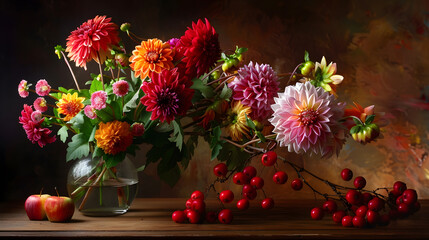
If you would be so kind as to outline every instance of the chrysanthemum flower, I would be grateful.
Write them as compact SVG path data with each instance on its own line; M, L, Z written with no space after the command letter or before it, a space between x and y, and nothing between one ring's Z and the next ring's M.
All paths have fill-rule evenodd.
M145 130L144 125L142 123L138 123L136 122L131 125L131 129L132 135L138 137L138 136L142 136L144 134Z
M113 91L113 93L118 96L121 97L125 96L128 92L129 90L129 86L128 82L124 80L121 80L116 82L112 85Z
M209 109L206 109L205 113L200 117L201 121L199 123L204 129L208 129L210 126L210 122L214 120L215 118L215 111L211 108L207 108Z
M142 41L141 45L136 46L136 49L131 53L133 54L130 58L130 66L135 73L135 76L144 79L152 72L159 73L164 69L170 69L174 67L172 62L174 54L168 43L164 43L158 39L150 39L146 41Z
M369 106L364 108L359 104L355 102L354 103L354 107L345 109L344 114L345 117L348 117L353 116L359 118L364 124L365 122L367 117L371 115L374 115L374 105ZM346 125L349 129L355 125L352 119L347 119L345 123Z
M86 105L88 106L85 106L84 110L84 114L89 118L91 119L95 119L97 117L94 107L90 105Z
M47 111L48 107L47 105L47 101L42 97L40 97L36 99L33 104L35 109L41 112L43 112Z
M287 86L284 93L279 93L279 98L274 98L275 102L272 106L274 112L273 117L269 120L274 127L273 133L277 133L277 140L280 146L288 147L289 151L299 153L308 152L325 156L333 152L337 152L341 149L344 138L344 129L339 122L343 115L344 104L337 102L334 96L326 92L320 87L316 88L309 82L304 83L298 83L294 86Z
M21 81L18 86L18 92L21 97L24 98L28 97L29 94L28 89L27 81L25 80L21 80Z
M107 154L115 155L116 154L125 151L131 145L133 140L133 136L130 130L130 126L127 122L123 122L115 120L115 121L104 123L100 121L99 126L95 133L95 138L97 142L97 146L103 150Z
M32 141L33 144L37 142L40 147L44 147L46 144L54 142L56 139L55 135L53 136L48 136L53 132L47 128L45 128L41 127L42 122L43 124L44 119L43 117L40 121L36 122L32 120L32 116L34 112L31 106L25 105L24 104L24 108L21 112L21 116L19 118L19 123L23 125L23 128L25 131L29 140Z
M83 97L78 97L77 91L76 93L70 94L71 93L63 94L62 93L62 97L57 104L56 104L58 108L57 109L59 114L62 114L66 116L62 119L65 121L69 121L70 120L80 112L84 106L82 102L86 99Z
M105 16L97 16L93 19L90 19L75 30L71 32L71 35L66 39L68 40L66 50L70 59L76 62L76 66L83 67L86 69L86 63L94 59L95 61L103 63L105 61L106 57L110 55L110 51L114 45L118 45L120 40L118 34L118 26L110 21L112 19Z
M92 105L94 109L99 110L104 109L106 106L107 97L107 93L101 90L94 92L91 96L91 105Z
M38 123L43 119L42 114L43 113L37 110L35 111L33 111L31 115L31 119L34 123Z
M240 101L243 105L250 106L252 110L251 118L260 121L262 121L272 114L272 110L270 106L274 103L274 97L277 97L279 88L279 84L276 74L269 64L263 64L259 65L258 63L254 64L251 62L246 66L244 66L238 70L238 76L230 83L227 85L234 91L232 99Z
M146 111L152 111L151 120L159 119L162 122L166 121L169 123L174 120L175 116L179 116L184 115L191 105L191 101L195 90L189 88L193 83L190 81L184 81L176 68L171 70L163 70L161 74L153 74L151 82L144 82L141 88L145 94L141 99L141 103L147 107Z
M327 65L325 57L322 57L321 63L317 62L316 61L314 73L314 78L309 80L313 85L317 87L321 87L326 91L335 94L335 91L336 85L340 84L343 81L344 77L340 75L335 75L335 74L337 70L336 63L332 63L332 62L328 65Z
M36 93L40 96L46 96L50 93L51 87L47 82L45 79L41 79L37 82L36 87Z
M191 80L194 77L199 76L207 72L216 62L220 57L220 46L218 38L218 35L207 19L205 19L205 24L200 18L197 23L192 22L192 28L188 28L183 36L181 37L180 42L177 47L183 48L185 57L182 61L186 63L187 70L186 74L190 76Z
M242 105L240 101L233 101L231 104L231 108L229 109L227 114L228 118L227 120L229 124L226 128L232 140L236 141L240 141L243 139L243 135L247 137L248 138L250 138L249 133L249 127L247 126L246 115L249 116L252 110L249 106Z

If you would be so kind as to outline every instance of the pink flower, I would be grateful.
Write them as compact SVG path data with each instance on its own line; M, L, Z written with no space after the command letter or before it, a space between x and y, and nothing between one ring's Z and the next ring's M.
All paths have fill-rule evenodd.
M255 120L262 121L272 114L272 110L270 106L274 103L274 97L277 97L279 84L276 73L274 71L268 64L263 64L259 65L258 63L254 64L251 61L248 65L243 67L238 70L238 76L230 83L227 85L234 90L233 99L240 101L243 105L250 106L252 110L250 117Z
M40 97L36 99L33 104L35 109L41 112L43 112L47 111L48 107L47 105L47 101L42 97Z
M113 93L120 97L121 97L125 96L128 92L129 90L129 86L128 82L124 80L121 80L116 82L112 85L113 91Z
M21 80L21 81L18 86L18 92L21 97L24 98L28 97L29 94L28 89L27 81L25 80Z
M19 118L19 123L23 125L23 128L25 131L29 140L33 143L37 142L40 147L42 147L49 143L53 143L56 139L55 135L53 136L48 136L50 135L52 131L47 128L45 128L41 127L42 122L43 124L44 118L42 119L38 122L33 121L33 120L32 116L34 112L31 106L27 106L25 103L24 108L21 112L21 116ZM36 114L34 114L35 119L36 118Z
M36 93L40 96L46 96L50 93L51 87L47 82L45 79L41 79L37 82L36 87Z
M131 129L132 135L138 137L138 136L142 136L144 134L145 130L144 125L141 123L136 123L138 122L131 124Z
M95 119L97 117L94 107L90 105L87 105L84 109L84 113L87 117L91 119Z
M315 87L309 82L298 83L294 86L287 86L284 93L279 93L279 98L274 98L275 103L271 106L274 112L273 117L269 120L274 127L273 133L277 133L277 140L281 146L286 146L290 152L302 153L303 152L308 152L321 155L326 158L334 153L338 153L344 143L345 133L343 125L339 122L343 115L343 111L345 104L337 102L334 96L325 91L320 87Z
M31 116L31 120L36 123L39 123L42 119L42 113L40 111L36 110L37 111L32 112Z
M91 104L94 109L99 110L103 109L106 107L107 93L103 91L97 91L93 93L91 97Z
M175 48L176 46L180 41L181 40L177 38L173 38L167 41L167 42L170 46L171 49Z

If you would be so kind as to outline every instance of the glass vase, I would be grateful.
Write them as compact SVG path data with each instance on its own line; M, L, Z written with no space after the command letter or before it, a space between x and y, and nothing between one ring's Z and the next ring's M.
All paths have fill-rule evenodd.
M96 158L86 157L76 161L70 169L68 174L67 187L69 195L73 199L77 209L83 214L89 216L112 216L126 213L135 197L137 192L138 178L136 168L128 157L114 167L108 168L105 163L101 158Z

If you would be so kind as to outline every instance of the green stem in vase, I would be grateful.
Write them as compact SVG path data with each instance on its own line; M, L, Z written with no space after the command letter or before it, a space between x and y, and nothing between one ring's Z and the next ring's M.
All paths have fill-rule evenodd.
M102 206L103 204L102 198L103 200L102 193L102 184L103 186L102 182L104 181L100 181L99 184L99 205Z
M95 181L93 185L89 186L89 187L79 207L79 210L82 210L87 200L89 195L92 191L95 185L97 185L100 181L105 172L106 172L107 168L108 167L104 166L102 171Z

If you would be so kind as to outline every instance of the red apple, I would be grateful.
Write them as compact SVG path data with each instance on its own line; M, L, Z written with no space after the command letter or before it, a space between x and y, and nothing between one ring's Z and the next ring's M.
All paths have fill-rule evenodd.
M48 220L52 222L64 222L69 221L72 217L74 213L75 207L72 199L68 197L50 196L52 197L50 197L46 199L44 207Z
M46 199L51 196L47 194L35 194L37 195L33 195L29 196L25 202L25 210L30 220L41 220L46 219L46 214L44 208L44 204L46 200Z

